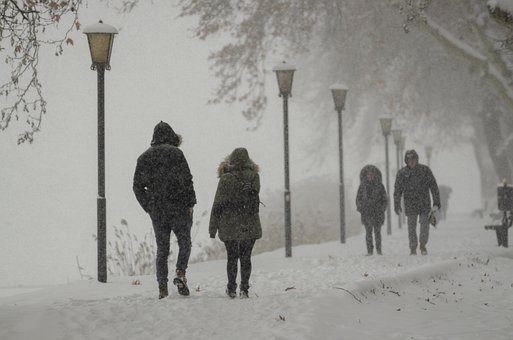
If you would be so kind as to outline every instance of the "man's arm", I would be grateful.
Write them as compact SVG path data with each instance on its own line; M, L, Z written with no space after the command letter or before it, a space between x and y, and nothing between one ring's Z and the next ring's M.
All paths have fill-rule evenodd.
M185 206L192 208L197 203L193 183L193 177L187 162L182 152L179 153L181 154L180 171L182 180L183 190L183 198Z
M401 204L400 206L401 197L403 193L404 189L404 185L401 171L399 171L396 176L396 179L394 187L394 210L398 215L401 211Z
M362 190L362 186L361 183L358 189L355 204L356 202L357 211L360 212L362 211L363 202L361 201L363 200L362 196L363 196Z
M147 189L147 187L149 184L148 176L146 168L144 165L144 161L140 157L137 161L136 169L134 174L133 183L133 190L135 194L136 198L141 206L145 211L149 213L149 199Z

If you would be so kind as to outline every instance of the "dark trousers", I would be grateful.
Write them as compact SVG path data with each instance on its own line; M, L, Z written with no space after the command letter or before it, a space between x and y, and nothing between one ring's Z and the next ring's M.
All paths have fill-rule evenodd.
M251 253L256 240L252 239L253 240L233 240L224 242L227 253L227 269L228 283L227 288L232 291L235 291L237 287L236 281L238 269L238 262L240 259L241 269L241 280L240 289L246 292L249 288L249 280L252 268L251 259Z
M178 256L176 264L176 268L185 272L187 268L191 250L191 234L192 218L187 211L181 211L177 212L166 212L151 214L152 221L157 245L156 266L156 274L158 283L168 283L168 258L170 251L170 241L171 231L173 231L177 239L179 250Z
M420 226L419 241L421 246L425 246L427 244L429 237L429 222L428 218L429 212L426 213L410 215L407 216L408 228L409 243L410 249L416 249L418 244L416 228L417 224L417 218L419 221Z
M373 224L367 224L366 226L365 224L366 236L366 240L367 250L370 254L373 250L373 238L372 234L374 230L374 236L375 240L376 248L377 251L381 252L381 225Z

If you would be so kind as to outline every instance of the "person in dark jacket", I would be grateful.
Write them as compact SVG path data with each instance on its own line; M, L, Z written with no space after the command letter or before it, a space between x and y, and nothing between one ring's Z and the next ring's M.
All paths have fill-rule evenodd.
M196 198L190 169L182 151L178 148L181 143L181 136L177 135L167 123L161 121L155 126L150 148L145 151L138 159L133 182L133 190L137 199L141 206L151 217L157 244L156 267L156 274L159 287L159 299L166 297L168 293L168 260L170 244L170 234L172 230L177 238L179 250L176 266L176 276L173 281L181 295L190 295L187 285L186 274L191 248L191 237L190 233L192 224L193 208L196 203Z
M262 237L262 232L259 214L259 199L260 183L258 167L250 158L245 148L237 148L218 166L219 181L211 213L209 228L210 237L215 238L217 232L220 240L224 242L227 253L227 272L228 282L226 292L230 298L236 297L238 264L239 260L241 268L240 297L248 298L249 281L252 269L251 258L251 253L256 240Z
M385 220L385 212L388 205L388 201L386 192L382 182L382 178L381 173L378 168L373 165L365 165L360 172L360 183L357 194L356 201L357 211L360 212L362 224L365 226L366 234L367 255L373 255L373 238L372 234L374 231L376 250L378 255L382 255L381 238L381 228Z
M433 198L433 206L440 210L440 196L438 186L435 178L432 172L428 166L418 163L419 157L415 150L408 150L405 154L405 162L407 165L398 171L395 182L394 199L395 212L399 215L401 212L400 202L401 196L404 196L405 215L407 216L408 232L409 237L410 255L416 255L416 249L419 240L420 243L419 248L422 255L427 255L426 245L429 237L429 216L431 209L431 204L430 191ZM417 220L419 220L420 228L420 232L418 240L416 230Z

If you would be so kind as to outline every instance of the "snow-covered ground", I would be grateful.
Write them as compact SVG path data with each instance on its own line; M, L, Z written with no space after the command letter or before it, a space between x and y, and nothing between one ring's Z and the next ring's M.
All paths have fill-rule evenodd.
M513 335L513 249L497 248L494 232L483 230L483 221L455 216L431 231L428 256L409 256L406 231L394 229L392 237L384 235L383 256L365 257L364 234L348 239L344 246L336 242L314 245L293 247L293 258L285 258L283 249L254 257L249 299L230 299L225 296L225 260L190 265L188 276L191 291L191 297L181 297L172 289L169 298L157 300L157 287L153 276L132 278L110 277L108 285L90 281L80 281L58 286L0 289L0 339L7 339L485 339L511 339ZM141 285L132 285L133 279L140 279Z

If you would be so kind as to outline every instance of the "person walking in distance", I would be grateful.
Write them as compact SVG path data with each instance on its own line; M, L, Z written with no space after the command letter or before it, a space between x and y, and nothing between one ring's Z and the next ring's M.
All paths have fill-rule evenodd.
M218 167L219 181L211 213L209 228L210 237L214 239L218 232L220 240L224 242L227 253L227 275L228 281L226 293L231 299L236 297L238 264L240 260L240 298L248 298L249 282L252 268L251 253L257 239L263 237L259 215L259 202L260 180L257 166L249 157L248 151L244 148L236 148Z
M137 199L141 206L151 217L157 245L156 266L156 273L159 290L159 299L168 296L168 258L170 249L170 235L172 230L177 238L179 250L176 265L176 276L173 281L180 295L189 296L189 290L187 286L186 273L191 250L191 230L193 214L193 208L196 203L196 198L190 169L182 151L178 148L181 143L181 137L175 133L169 124L162 121L155 126L151 146L138 158L133 181L133 190Z
M381 228L385 220L385 212L388 205L388 201L386 191L382 183L382 178L381 173L378 168L373 165L367 165L360 171L360 183L357 194L356 201L357 211L360 212L362 224L365 226L366 234L367 255L373 255L373 231L374 234L377 255L382 255L381 238Z
M418 243L422 255L427 255L427 250L426 246L429 238L429 228L430 226L429 215L431 211L431 201L430 192L433 199L433 207L440 210L440 196L438 186L435 178L431 170L428 166L419 163L419 157L415 150L408 150L405 154L405 160L406 166L399 170L396 177L394 192L394 201L395 213L399 215L402 210L400 204L401 196L404 196L405 214L407 218L410 251L410 255L417 255L416 251ZM417 219L420 225L420 231L418 239L416 229Z

